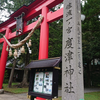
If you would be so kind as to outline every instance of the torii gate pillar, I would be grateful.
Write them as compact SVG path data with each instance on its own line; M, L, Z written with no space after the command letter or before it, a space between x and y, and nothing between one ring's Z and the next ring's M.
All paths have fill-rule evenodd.
M8 54L8 51L6 51L7 45L8 45L6 41L4 39L4 42L1 56L0 63L0 89L2 89L3 80L4 76L6 63ZM8 29L7 27L5 36L8 37L8 35L10 31L9 27Z
M49 37L49 24L47 22L47 14L49 10L47 7L43 7L42 10L42 14L44 17L43 22L41 24L40 39L40 43L39 50L39 61L40 59L44 59L48 58L48 51Z
M44 17L44 19L42 23L41 24L41 29L40 36L40 40L39 53L39 61L40 59L44 59L48 58L48 48L49 44L48 46L49 42L49 24L47 22L47 14L49 10L47 7L43 7L42 10L42 14ZM44 98L36 97L36 100L47 100Z

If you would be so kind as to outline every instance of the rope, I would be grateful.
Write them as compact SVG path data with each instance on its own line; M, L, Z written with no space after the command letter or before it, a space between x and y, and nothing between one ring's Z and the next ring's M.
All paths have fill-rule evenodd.
M36 25L35 26L27 36L22 40L18 43L16 44L11 44L7 39L5 36L3 36L6 41L10 47L15 49L21 47L25 42L26 44L26 41L30 39L30 38L33 34L35 30L39 27L41 22L42 22L43 18L43 16L40 16L38 21Z

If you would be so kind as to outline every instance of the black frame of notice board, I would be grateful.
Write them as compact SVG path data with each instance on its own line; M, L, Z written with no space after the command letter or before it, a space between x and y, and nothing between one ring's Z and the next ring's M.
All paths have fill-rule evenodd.
M51 99L55 97L58 97L58 78L59 70L54 68L55 67L51 67L49 68L32 68L30 74L30 79L29 83L30 81L29 86L29 90L28 95L39 97L46 98L47 99ZM53 73L52 82L52 93L50 94L47 93L46 95L46 93L36 92L32 89L34 89L34 80L36 71L37 72L52 72Z

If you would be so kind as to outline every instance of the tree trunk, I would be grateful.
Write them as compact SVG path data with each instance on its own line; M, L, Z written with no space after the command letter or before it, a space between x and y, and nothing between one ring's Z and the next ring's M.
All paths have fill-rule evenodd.
M87 83L88 87L91 87L91 61L90 61L87 66Z
M28 69L24 69L24 73L22 82L21 83L21 87L28 86L28 81L27 83L28 77Z
M11 88L13 80L14 72L14 71L16 64L16 59L14 59L13 64L13 65L10 76L9 80L8 87Z
M25 68L24 71L23 79L20 85L21 87L28 86L28 69ZM30 56L28 51L27 51L25 63L25 67L28 63L29 65L29 62Z

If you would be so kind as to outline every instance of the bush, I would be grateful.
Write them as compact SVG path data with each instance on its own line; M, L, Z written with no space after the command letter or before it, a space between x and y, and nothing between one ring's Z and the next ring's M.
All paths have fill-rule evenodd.
M8 83L8 74L7 69L5 72L4 79L3 83Z

